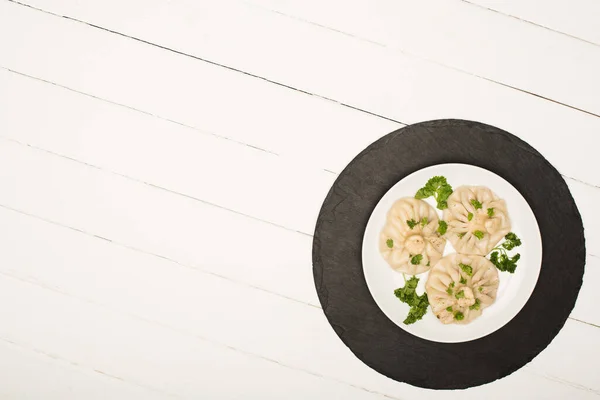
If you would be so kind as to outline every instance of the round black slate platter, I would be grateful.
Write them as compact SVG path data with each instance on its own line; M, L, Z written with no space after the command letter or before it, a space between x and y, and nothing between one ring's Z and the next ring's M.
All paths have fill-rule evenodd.
M481 385L506 376L528 363L548 345L561 329L574 306L582 281L585 262L585 242L581 217L565 182L559 173L540 153L516 136L495 127L472 121L458 120L437 120L410 125L384 136L361 152L342 172L328 193L318 217L313 244L313 274L318 295L327 319L340 338L360 360L377 371L395 380L424 388L439 389L460 389ZM374 301L366 285L361 260L362 241L367 222L378 201L397 182L413 172L429 166L444 163L461 163L475 165L496 173L512 184L525 198L534 212L542 235L543 250L542 267L536 287L528 302L515 318L496 332L477 340L461 343L441 343L425 340L412 335L397 326L383 314Z

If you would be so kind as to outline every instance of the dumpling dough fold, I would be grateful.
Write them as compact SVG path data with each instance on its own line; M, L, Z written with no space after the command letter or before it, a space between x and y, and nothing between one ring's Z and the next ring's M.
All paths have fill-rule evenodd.
M495 266L484 257L476 255L465 255L453 253L442 258L429 273L425 288L432 311L441 322L445 324L455 323L460 324L465 324L469 323L481 315L484 309L494 303L497 293L499 282L498 272Z
M380 235L380 251L383 257L394 270L407 274L416 275L428 271L442 256L446 242L437 232L439 220L435 209L423 200L408 197L397 200L388 212L385 225Z
M450 241L457 252L463 254L487 255L511 229L511 225L505 201L501 199L487 187L481 186L461 186L456 189L448 199L448 208L444 210L443 219L449 224L445 237Z

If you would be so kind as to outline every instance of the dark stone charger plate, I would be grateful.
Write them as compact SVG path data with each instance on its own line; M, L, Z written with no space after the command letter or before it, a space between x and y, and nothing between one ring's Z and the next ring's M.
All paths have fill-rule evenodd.
M585 241L581 217L565 182L559 173L540 153L516 136L495 127L472 121L458 120L437 120L410 125L384 136L361 152L342 172L327 195L318 217L313 244L313 274L318 295L327 319L340 338L360 360L377 371L395 380L424 388L439 389L461 389L484 384L506 376L528 363L548 345L561 329L574 306L582 281L585 262ZM479 166L495 173L511 183L525 198L535 214L542 235L543 253L541 272L533 294L518 315L494 333L476 340L460 343L438 343L416 337L398 327L378 308L367 287L362 269L361 252L363 236L368 219L379 200L395 183L413 172L429 166L444 163L461 163Z

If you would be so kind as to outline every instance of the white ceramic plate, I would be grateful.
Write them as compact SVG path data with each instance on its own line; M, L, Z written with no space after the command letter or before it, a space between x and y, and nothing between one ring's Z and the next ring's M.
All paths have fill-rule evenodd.
M465 164L440 164L417 171L398 182L384 195L375 208L368 222L363 240L362 253L363 269L368 287L376 303L389 319L406 331L414 335L431 341L452 343L470 341L487 335L499 329L516 316L528 300L534 289L541 269L542 251L541 234L535 217L528 203L516 189L501 177L485 169ZM438 175L445 176L449 184L456 188L463 185L480 185L487 186L501 198L505 199L512 225L512 229L522 241L522 245L508 254L521 253L521 258L514 274L499 271L500 282L496 302L484 310L482 315L469 324L465 325L452 324L444 325L434 315L430 308L424 318L411 325L402 324L409 311L409 306L399 301L394 295L394 289L404 286L404 279L401 273L394 271L381 256L378 246L379 235L385 223L387 212L396 200L403 197L412 196L432 177ZM429 272L419 275L418 295L423 293ZM447 242L444 255L455 252L450 242ZM430 198L425 200L435 208L435 201ZM436 209L441 220L443 211Z

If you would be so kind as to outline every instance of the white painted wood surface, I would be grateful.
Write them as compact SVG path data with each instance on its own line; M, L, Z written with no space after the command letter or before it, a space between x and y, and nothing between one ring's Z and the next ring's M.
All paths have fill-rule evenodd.
M598 45L600 45L600 30L597 25L600 18L600 2L593 0L581 0L563 1L559 0L545 1L542 8L537 0L462 0L512 17L520 19L547 29Z
M519 2L405 1L145 0L82 2L71 0L0 0L0 294L0 398L5 399L307 399L415 399L597 398L600 393L600 321L598 285L600 281L600 219L595 209L600 200L597 158L600 130L599 76L600 58L593 3L580 0L581 25L558 18L568 2ZM365 366L340 342L322 314L312 281L311 238L320 204L339 172L366 145L403 124L443 117L476 119L507 129L537 147L564 175L585 221L588 257L583 287L570 319L551 345L525 367L505 379L477 388L452 392L424 390L389 380Z

